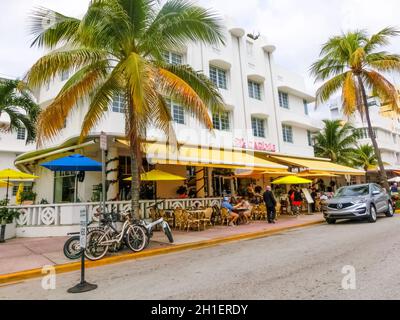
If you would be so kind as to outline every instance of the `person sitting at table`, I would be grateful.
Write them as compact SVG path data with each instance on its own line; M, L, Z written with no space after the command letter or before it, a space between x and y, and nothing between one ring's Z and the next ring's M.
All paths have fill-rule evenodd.
M229 212L229 219L231 220L229 225L232 226L236 226L235 224L239 217L239 214L236 212L234 211L236 210L238 206L234 206L230 203L230 199L227 197L225 197L223 202L222 203L222 208L224 208L228 210Z
M240 216L245 219L245 224L249 224L252 210L252 207L249 201L248 197L244 197L240 203L238 209L243 210L239 215Z

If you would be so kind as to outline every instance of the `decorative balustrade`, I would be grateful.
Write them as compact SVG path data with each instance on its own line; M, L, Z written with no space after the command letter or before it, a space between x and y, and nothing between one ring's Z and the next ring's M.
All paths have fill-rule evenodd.
M12 206L11 208L19 210L21 214L17 221L17 227L28 227L33 226L37 227L78 225L80 222L80 209L87 207L89 219L92 219L94 214L101 205L98 203L71 203L69 204L55 204L20 206ZM201 207L220 206L222 198L203 198L201 199L169 199L162 201L157 201L159 209L167 209L186 208ZM113 209L118 212L131 210L131 201L122 201L120 202L107 202L106 207L109 212ZM149 209L156 204L154 200L148 200L144 201L140 201L140 206L141 218L149 218Z

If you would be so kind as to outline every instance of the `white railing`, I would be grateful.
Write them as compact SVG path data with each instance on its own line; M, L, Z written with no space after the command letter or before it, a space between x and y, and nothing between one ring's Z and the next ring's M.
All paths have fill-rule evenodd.
M78 203L74 204L56 204L17 206L12 206L11 208L19 210L21 214L17 221L17 227L29 227L33 226L37 227L60 226L65 226L78 225L80 222L80 209L87 207L88 210L89 219L92 219L93 215L100 206L100 203ZM220 206L222 198L203 198L201 199L170 199L157 201L159 209L168 209L200 207ZM113 209L118 212L130 210L131 206L131 201L122 201L120 202L106 202L107 211L111 211ZM141 218L149 218L149 208L155 205L155 200L147 200L145 201L140 201Z

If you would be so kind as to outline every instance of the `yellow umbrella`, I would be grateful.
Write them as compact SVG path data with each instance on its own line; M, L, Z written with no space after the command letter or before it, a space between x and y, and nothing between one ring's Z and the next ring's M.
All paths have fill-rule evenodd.
M313 182L310 180L295 176L287 176L282 178L281 178L274 181L272 184L277 185L285 185L302 184L309 184Z
M145 173L141 174L141 180L144 181L154 181L152 182L161 181L182 181L187 179L184 177L172 174L159 170L152 170L152 171ZM155 182L155 197L156 207L157 205L157 185ZM129 178L123 180L127 181L132 181L132 177Z
M37 176L33 176L35 175L28 174L12 169L5 169L0 171L0 179L7 180L7 183L8 185L10 180L16 181L14 180L27 180L40 178ZM8 201L8 187L7 185L6 201Z
M7 183L6 181L0 180L0 187L4 187L13 186L13 184L11 183Z
M187 179L184 177L172 174L159 170L152 170L152 171L145 173L141 174L141 180L144 181L182 181ZM132 177L129 178L123 180L127 181L132 181Z

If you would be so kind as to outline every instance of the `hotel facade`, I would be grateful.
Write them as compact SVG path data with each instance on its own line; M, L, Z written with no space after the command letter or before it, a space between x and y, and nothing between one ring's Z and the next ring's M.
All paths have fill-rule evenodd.
M275 178L291 171L313 170L334 172L343 175L343 183L350 182L350 174L365 175L361 171L336 165L325 159L315 159L311 135L320 129L321 124L310 117L308 107L316 99L306 91L304 78L281 68L274 63L275 46L262 36L256 39L246 34L245 30L226 21L225 28L226 45L222 46L208 46L198 43L189 43L184 47L165 52L165 59L172 64L188 64L196 70L209 76L219 89L225 102L225 110L217 114L210 113L214 126L213 132L207 130L178 104L169 100L169 105L175 131L180 148L172 150L165 143L165 137L156 128L148 128L146 140L144 144L145 153L144 168L150 170L155 168L186 177L189 190L195 199L213 199L218 202L222 194L240 192L250 183L255 183L263 187L270 184ZM108 149L106 154L107 200L129 207L130 182L124 180L130 176L129 146L125 138L124 100L116 95L104 118L90 134L83 143L77 144L81 126L86 110L85 106L76 109L66 121L65 127L57 138L42 148L19 155L15 161L16 167L23 171L33 173L41 178L34 182L33 188L37 195L37 203L44 200L53 206L44 208L27 208L19 224L26 225L40 225L44 209L49 219L44 225L70 225L78 223L80 213L63 207L72 202L76 191L79 203L91 203L91 210L98 204L102 173L87 173L76 183L76 172L50 172L39 164L68 154L79 153L96 160L101 160L99 141L101 131L107 134ZM40 107L45 108L51 103L70 76L67 71L36 92ZM157 182L157 197L163 199L177 199L177 189L183 182ZM141 191L142 199L153 199L152 184L142 184L148 187ZM177 206L181 203L166 201L165 206ZM245 171L255 171L259 174L256 179ZM32 229L23 231L23 236L30 236ZM143 205L143 212L150 202Z

